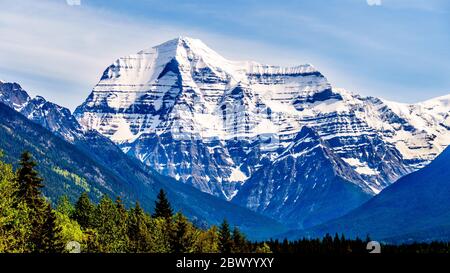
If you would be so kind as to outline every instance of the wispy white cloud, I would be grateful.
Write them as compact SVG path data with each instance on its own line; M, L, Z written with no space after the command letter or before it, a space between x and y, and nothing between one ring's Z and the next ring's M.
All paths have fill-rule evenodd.
M81 5L81 0L66 0L66 3L71 6L77 6Z
M108 63L112 62L112 56L118 56L139 50L130 43L121 41L132 41L138 44L150 42L156 32L168 33L165 29L139 26L128 22L120 23L116 20L108 20L107 13L100 17L88 10L78 7L69 6L63 1L58 3L45 1L20 1L13 5L4 6L0 11L0 34L2 38L0 42L0 71L12 71L19 75L26 75L51 81L66 82L66 88L60 85L60 90L49 90L43 86L30 86L30 89L44 89L35 91L41 94L55 94L55 101L73 108L73 105L67 105L68 101L64 96L74 92L88 92L89 86L96 82L101 71ZM71 88L74 84L86 90L72 90ZM5 79L13 81L17 79ZM146 38L144 34L149 34Z
M382 0L366 0L368 5L371 6L381 6L382 4Z
M355 19L355 16L344 16L336 20L328 20L321 6L319 14L290 12L288 8L275 5L276 8L252 8L245 12L246 16L223 16L212 7L204 8L208 16L196 25L180 23L166 15L165 21L129 15L123 11L106 10L102 7L93 9L85 0L80 6L68 6L65 0L52 1L46 0L18 0L11 4L0 4L0 78L10 81L19 81L34 95L39 94L47 97L55 102L73 109L84 100L101 75L104 69L118 57L130 54L181 35L199 38L226 58L233 59L248 59L270 64L289 65L311 63L324 72L333 83L339 86L375 95L381 92L376 90L361 91L368 87L377 86L375 81L386 82L379 74L379 80L365 68L386 63L377 59L399 62L389 70L393 71L395 67L402 71L407 67L416 67L420 58L430 60L425 67L441 67L440 71L446 71L444 65L436 65L437 61L448 63L445 58L433 59L426 54L420 55L401 46L393 46L386 42L386 35L376 35L373 30L379 28L355 28L339 24L345 18ZM219 26L215 29L205 27L204 20L230 22L227 17L232 17L232 23L249 31L243 34L236 30L226 32ZM191 10L196 9L197 5L190 7L183 7L176 11L182 14L191 14ZM416 39L424 39L421 35L413 36L409 35L397 39L402 41L411 36ZM393 0L383 0L383 5L393 5ZM397 89L388 87L384 93ZM382 57L364 58L375 54ZM407 31L397 32L395 38ZM408 46L419 43L413 40ZM341 14L345 14L346 10L343 6ZM176 9L176 7L164 7L168 9ZM277 28L269 31L267 27ZM406 56L414 53L414 57Z
M100 15L87 9L75 8L67 5L63 2L59 3L44 1L22 1L17 4L4 7L0 10L0 33L2 38L0 45L1 66L8 65L23 65L22 69L34 72L38 74L53 75L57 77L71 77L75 80L80 76L85 79L91 77L90 67L99 65L103 66L112 61L111 54L118 56L139 50L139 45L156 43L159 39L173 36L177 31L149 25L145 26L136 24L123 18L119 20L111 20L115 15L105 13Z
M0 77L10 81L22 80L23 85L30 89L33 95L38 94L46 96L58 103L73 109L82 102L101 75L104 69L118 57L134 53L144 48L150 47L181 35L197 37L201 39L227 57L236 58L252 57L259 61L266 62L280 62L284 64L290 63L294 60L286 54L282 54L275 59L271 59L267 52L273 50L249 40L241 39L208 33L194 28L187 29L175 26L163 25L149 21L142 22L102 10L92 10L85 6L71 6L62 1L58 2L25 0L16 2L14 5L2 6L0 12ZM25 75L19 79L7 77L13 74ZM42 84L37 84L37 78L41 79Z
M417 10L436 13L448 13L450 5L448 0L366 0L366 3L370 6L382 6L391 9L400 9Z

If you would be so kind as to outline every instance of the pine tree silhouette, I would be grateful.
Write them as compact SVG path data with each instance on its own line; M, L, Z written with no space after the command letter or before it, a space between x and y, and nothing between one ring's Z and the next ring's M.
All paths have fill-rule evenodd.
M231 237L230 228L229 224L228 224L227 220L224 220L221 225L219 229L219 248L221 253L231 253L232 248L233 246L233 242Z
M232 233L233 247L233 252L238 253L244 253L249 252L249 251L247 247L247 241L245 237L236 226L235 226Z
M189 224L187 218L182 215L181 213L177 213L174 217L174 223L171 231L169 235L170 246L173 253L187 253L189 246L193 243L189 240L188 236Z
M173 210L167 198L165 191L161 189L157 197L157 201L155 203L155 211L152 217L156 218L160 218L170 219L173 215Z
M41 197L41 193L40 189L43 188L42 179L34 168L38 165L32 159L31 154L26 150L22 155L19 163L20 167L17 172L17 180L19 185L19 189L18 194L21 199L25 201L29 208L34 209L45 209L44 202L43 198Z
M46 202L42 196L40 190L43 186L42 182L43 180L35 169L37 165L32 159L31 154L26 150L22 155L19 163L20 167L17 172L17 181L19 186L18 195L19 200L23 200L26 204L29 210L29 217L31 224L33 227L29 240L29 249L33 252L39 252L41 247L42 241L43 225L47 218L47 207Z
M137 201L135 207L129 211L128 224L128 228L127 232L129 239L129 251L134 253L139 252L149 252L151 245L151 236L150 231L147 225L147 221L145 212Z
M61 253L64 249L64 244L61 237L61 232L62 228L56 224L56 215L52 210L49 204L46 209L47 216L42 226L41 233L40 241L37 247L38 247L37 251L44 253Z
M75 205L75 210L73 216L73 217L80 225L83 229L91 228L93 225L94 215L95 211L95 207L94 205L89 198L88 194L84 191L80 196Z

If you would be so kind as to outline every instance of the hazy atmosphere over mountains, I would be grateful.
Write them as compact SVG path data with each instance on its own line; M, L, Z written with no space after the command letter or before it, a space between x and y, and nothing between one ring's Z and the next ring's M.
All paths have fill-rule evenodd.
M448 15L450 4L448 0L382 0L380 5L368 5L367 0L285 1L282 6L276 1L220 1L136 0L131 6L128 1L118 0L103 1L83 0L79 6L68 6L65 0L20 0L12 2L3 1L0 10L0 31L2 39L0 46L0 80L20 82L33 96L40 95L73 111L85 99L86 93L98 80L98 73L114 59L183 35L198 38L225 57L238 60L254 60L263 63L293 66L304 63L313 63L336 87L343 87L363 95L370 95L400 102L417 102L450 93L448 72L450 68L450 52L447 46L450 42Z
M304 232L292 232L288 235L297 238L304 236L319 237L327 233L344 233L348 236L358 236L362 237L368 234L374 238L395 243L404 242L424 241L429 242L436 240L448 241L450 237L449 226L450 228L449 214L450 208L448 196L450 195L449 188L449 179L450 171L448 167L450 158L450 151L448 147L437 159L422 169L416 172L403 177L390 187L359 208L342 217Z

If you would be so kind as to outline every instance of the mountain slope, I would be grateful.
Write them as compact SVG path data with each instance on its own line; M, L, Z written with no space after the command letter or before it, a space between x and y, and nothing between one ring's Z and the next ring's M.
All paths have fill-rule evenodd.
M450 239L448 228L450 224L450 170L449 166L450 158L450 148L448 148L430 164L418 171L405 176L360 207L342 217L301 233L302 235L319 236L326 233L342 232L347 235L364 237L368 233L374 240L387 240L397 242L401 242L413 240L425 241Z
M79 149L102 165L107 167L114 174L124 180L130 179L145 184L147 173L141 170L144 166L127 156L111 141L94 130L89 130L80 125L69 109L60 106L51 102L47 101L42 97L38 96L34 98L29 97L27 93L18 83L0 83L0 101L26 116L30 120L42 126L68 142L73 144Z
M340 180L347 190L335 200L346 200L349 195L355 198L334 211L313 213L317 219L328 220L332 216L342 215L368 197L375 195L402 176L425 166L450 143L449 120L449 97L413 105L400 104L370 97L362 97L332 86L323 74L309 64L292 67L271 66L248 61L229 61L198 40L184 36L118 59L104 71L99 82L83 104L76 109L74 114L80 123L90 129L94 129L120 146L123 151L164 175L170 176L181 182L194 186L202 191L273 216L279 215L279 220L298 219L296 226L304 228L313 223L299 206L305 208L315 206L315 202L324 203L323 195L317 191L303 191L304 187L310 187L312 177L322 177L331 184L322 186L331 190L332 181ZM308 151L294 163L285 153L292 147L300 145L297 136L305 126L314 131L315 142L321 142L328 152ZM292 175L290 164L296 164L299 171L308 171L308 178L304 174ZM323 173L318 162L322 162L329 170ZM284 190L280 191L270 186L283 184ZM359 193L355 195L353 189L356 184ZM271 194L260 193L267 189Z
M93 198L97 200L103 194L110 194L111 196L120 195L124 192L130 193L139 191L132 184L121 180L116 177L108 170L94 161L74 146L55 136L50 132L41 126L28 120L24 116L5 105L0 102L0 124L1 140L0 147L4 152L6 160L12 163L17 163L21 153L26 149L32 153L39 164L39 170L45 178L45 195L53 201L60 195L66 194L73 198L84 191L88 191ZM128 203L132 200L139 198L134 194L123 195Z
M288 214L293 219L299 219L298 227L306 227L308 215L299 212L294 216L297 207L312 207L319 196L326 196L326 190L300 191L300 185L309 184L306 174L301 174L287 184L291 188L281 191L271 188L273 173L282 184L282 177L291 177L290 159L284 154L300 140L296 138L302 128L307 127L314 131L315 140L327 147L327 165L333 170L326 172L328 181L334 181L336 176L350 187L356 185L359 189L358 196L373 196L402 176L425 166L450 143L448 120L450 99L446 98L413 105L394 103L371 97L362 97L331 86L326 77L310 64L288 67L265 65L254 62L227 60L198 40L185 37L181 37L118 59L106 69L85 102L76 109L75 114L79 122L88 128L96 130L119 145L123 151L163 174L195 187L202 191L271 215L278 215L280 221L289 221ZM302 159L311 161L299 164L309 165L307 177L324 176L314 156L305 154ZM337 210L314 216L329 221L328 216L342 214L356 207L357 202L350 202ZM267 189L271 193L262 197L259 191ZM280 205L279 200L298 200ZM335 197L343 201L347 197L343 195Z
M326 142L321 142L314 131L304 126L295 139L295 144L290 147L278 158L267 166L256 171L252 176L243 186L233 201L246 206L254 210L278 219L284 219L288 225L297 227L312 226L337 217L345 213L351 208L356 207L369 199L371 195L361 190L356 184L350 183L341 177L335 170L348 174L358 175L353 169L349 167L338 157L332 151ZM289 170L288 174L285 170Z
M98 146L98 150L107 154L113 164L105 164L105 156L101 156L101 161L97 160L98 157L92 157L76 141L72 144L59 137L37 123L29 120L24 116L0 102L0 149L4 151L6 160L13 163L17 162L21 152L28 150L35 156L39 164L39 170L45 179L44 194L54 202L59 196L66 194L73 200L78 197L81 192L88 191L93 199L97 200L103 194L107 194L112 197L121 196L128 206L138 200L147 211L152 211L155 199L160 188L165 189L176 210L180 210L200 224L219 224L225 217L231 223L239 226L252 238L264 238L272 235L275 230L283 230L283 226L270 219L246 209L201 192L187 185L178 183L167 177L162 176L144 168L141 164L124 155L124 159L116 157L114 153L109 153L108 147ZM94 151L94 146L99 143L89 143ZM4 90L0 94L12 94ZM67 129L62 126L63 132ZM120 149L116 149L121 153Z

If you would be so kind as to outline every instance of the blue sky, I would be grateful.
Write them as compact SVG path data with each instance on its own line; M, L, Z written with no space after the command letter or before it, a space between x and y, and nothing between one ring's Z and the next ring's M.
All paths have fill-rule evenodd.
M57 103L73 109L85 99L105 68L117 58L155 45L178 36L189 36L203 40L209 46L227 58L253 60L264 63L284 65L312 64L325 74L334 85L365 95L371 95L402 102L415 102L450 93L450 0L377 0L239 1L235 0L223 1L167 1L81 0L81 6L68 6L65 0L40 1L24 0L14 1L0 0L0 80L20 82L32 95L40 94Z

